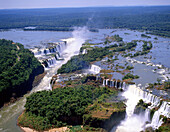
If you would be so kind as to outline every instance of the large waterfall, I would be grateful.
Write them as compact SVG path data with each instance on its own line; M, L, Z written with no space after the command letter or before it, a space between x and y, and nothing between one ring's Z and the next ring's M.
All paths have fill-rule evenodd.
M122 95L123 96L127 99L126 104L127 105L126 112L126 116L125 120L121 122L121 123L117 128L116 132L139 132L144 129L148 127L153 127L153 129L155 129L159 127L162 123L162 118L161 120L160 116L163 115L169 118L170 116L170 105L169 103L165 101L161 101L161 98L158 97L146 91L144 91L135 85L129 85L125 91ZM151 102L152 105L147 108L144 112L145 113L134 114L134 111L136 106L140 99L144 99L142 100L147 103ZM150 110L155 107L158 107L159 105L159 108L154 114L152 118L151 120L150 118Z
M64 42L58 42L47 45L50 47L46 48L42 48L38 49L39 48L31 49L31 50L37 58L42 64L43 66L47 68L48 67L52 66L56 64L57 60L60 60L64 58L61 58L61 55L62 53L67 47L68 42L66 41L62 41Z
M31 50L34 54L35 56L42 55L48 55L49 54L58 52L60 55L65 48L66 48L67 44L67 43L65 40L64 42L60 42L52 43L52 45L50 45L46 48L39 48L31 49Z

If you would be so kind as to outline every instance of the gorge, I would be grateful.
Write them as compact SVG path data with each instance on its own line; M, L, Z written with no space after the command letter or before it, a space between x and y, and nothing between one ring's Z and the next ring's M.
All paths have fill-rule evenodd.
M121 45L126 45L137 37L148 42L147 38L140 38L140 36L143 32L134 31L123 29L125 30L119 29L113 33L110 32L113 30L99 30L99 33L90 33L87 28L78 28L67 38L62 38L60 39L67 42L58 42L62 44L53 45L53 48L47 48L41 49L31 48L35 55L45 67L47 73L38 86L34 87L33 90L18 101L8 107L4 108L0 111L0 131L10 131L12 130L21 131L16 125L16 119L24 109L24 105L26 101L26 97L35 92L45 90L51 90L52 88L50 84L52 77L56 74L58 69L75 55L79 55L79 51L84 42L86 47L86 52L84 51L82 55L86 56L92 48L100 47L103 48L109 46L108 54L105 55L100 58L94 57L96 61L91 61L85 69L81 69L83 74L92 74L90 73L96 74L97 80L101 80L100 87L108 87L123 90L120 94L124 101L126 105L126 114L125 118L119 125L115 125L111 131L123 132L124 131L140 131L151 126L156 130L163 122L161 117L165 116L169 119L169 111L170 111L168 99L164 97L166 93L162 94L163 98L157 95L154 95L154 91L146 89L147 83L153 83L157 81L157 78L161 78L161 80L167 80L167 76L169 76L168 70L169 66L169 62L159 59L159 54L155 56L154 52L158 49L162 52L167 50L160 46L162 43L168 47L169 38L158 37L158 41L154 42L154 35L149 39L153 44L153 49L151 49L151 52L141 58L141 56L131 59L125 57L123 58L121 52L118 56L119 51L116 50L116 48L122 48ZM119 34L123 39L124 43L114 42L110 44L104 44L105 38L105 33L109 34ZM141 98L145 103L151 103L151 105L146 108L145 111L138 114L134 114L135 107L138 103ZM121 78L128 73L139 75L138 79L130 80L124 80ZM137 42L137 46L132 48L137 48L134 50L138 51L142 49L143 42ZM152 119L150 119L150 112L154 107L158 107L154 113ZM149 74L144 76L139 69L137 69L141 67ZM164 68L157 64L158 61L166 67ZM165 68L166 73L159 73L160 69L164 70ZM170 54L167 54L163 57L168 58ZM116 43L118 47L112 46ZM134 54L135 51L128 51ZM127 32L131 35L123 34ZM152 78L152 73L156 78ZM145 77L150 76L149 80ZM134 122L136 123L136 127L134 126ZM149 59L150 55L153 58ZM149 61L153 62L150 65ZM147 82L141 84L140 82ZM74 72L73 75L77 75ZM102 81L100 77L103 77ZM127 68L128 64L130 66ZM126 70L129 68L131 70ZM89 72L83 71L85 70ZM124 72L125 74L121 74ZM141 73L140 75L137 73Z

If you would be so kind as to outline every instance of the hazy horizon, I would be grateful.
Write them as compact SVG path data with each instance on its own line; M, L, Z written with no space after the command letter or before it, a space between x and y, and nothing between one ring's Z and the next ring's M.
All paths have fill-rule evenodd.
M114 7L157 7L170 6L170 5L143 5L139 6L94 6L80 7L46 7L32 8L10 8L2 9L4 8L1 9L0 7L0 10L14 10L17 9L15 10L20 9L60 9L64 8L62 9L67 8L105 8L109 7L107 8Z
M23 0L25 1L21 0L0 0L2 1L0 7L0 9L28 9L45 8L70 8L95 7L123 7L140 6L170 6L170 0L162 0L164 1L156 0L144 0L140 1L132 0L123 0L119 1L111 0L104 0L106 1L100 0L88 0L84 1L80 0L71 0L73 1L67 0L63 1L55 0Z

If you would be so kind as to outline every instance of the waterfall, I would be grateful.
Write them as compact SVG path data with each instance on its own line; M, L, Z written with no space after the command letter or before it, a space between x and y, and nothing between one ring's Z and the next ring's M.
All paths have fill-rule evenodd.
M67 43L65 40L64 42L60 42L54 43L53 42L52 47L39 49L35 48L36 49L31 49L31 50L37 58L42 64L42 65L46 67L51 67L49 66L55 65L57 60L61 60L61 55L59 54L63 54L62 53L67 47ZM53 55L47 55L49 54L53 54ZM54 54L54 57L53 56Z
M140 115L139 115L134 114L134 111L135 107L137 104L140 98L138 96L136 88L136 85L129 85L126 90L122 95L123 96L127 99L126 106L127 104L126 112L126 116L125 120L121 122L121 124L117 127L116 132L137 132L142 130L144 128L142 128L145 122L148 121L145 117L146 116Z
M126 84L127 83L123 82L122 87L123 90L127 89L126 88Z
M87 54L87 49L83 49L82 54Z
M124 82L118 82L117 80L103 79L102 86L103 85L104 86L115 87L116 88L125 90L126 86L126 83ZM98 81L99 79L100 78L102 81L102 78L101 77L96 77Z
M99 66L92 64L90 70L89 71L95 74L100 73L101 68Z
M163 100L162 104L158 110L154 113L151 124L149 125L155 128L159 128L157 127L161 126L162 122L163 124L162 119L160 119L160 116L163 115L169 118L170 118L170 104L168 102L164 101Z
M105 86L106 79L103 79L103 86Z
M53 46L51 47L46 48L42 48L38 49L40 48L30 49L34 54L35 56L44 55L50 54L58 52L60 54L66 49L67 45L67 43L65 42L59 42L57 43L53 43Z
M109 79L106 79L106 86L108 86L108 83Z
M57 57L53 57L46 60L46 61L48 65L48 67L52 66L52 65L56 64L57 60Z
M170 116L170 105L168 102L164 101L162 101L162 103L159 109L155 112L151 121L150 120L150 110L155 107L157 107L160 105L161 99L158 97L146 91L144 91L135 85L129 85L125 92L121 95L123 96L127 99L126 106L127 104L126 112L126 116L125 120L121 122L121 123L117 128L116 132L137 132L141 131L145 128L148 127L152 127L155 129L157 129L163 123L162 120L161 118L160 120L160 116L163 115L169 118ZM136 106L140 99L147 103L151 102L153 104L147 108L144 113L144 116L143 114L139 114L139 115L134 114L134 110ZM146 122L150 122L150 124L146 124Z

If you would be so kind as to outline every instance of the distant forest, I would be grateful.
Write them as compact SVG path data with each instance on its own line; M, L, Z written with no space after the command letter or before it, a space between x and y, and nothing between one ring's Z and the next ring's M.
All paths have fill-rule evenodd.
M0 29L22 28L30 26L36 27L37 28L32 30L44 30L65 31L70 31L70 28L77 26L87 26L90 28L127 28L135 30L145 30L149 33L156 34L156 35L170 37L170 6L153 6L151 7L106 7L84 8L62 8L40 9L18 9L4 10L0 10Z

